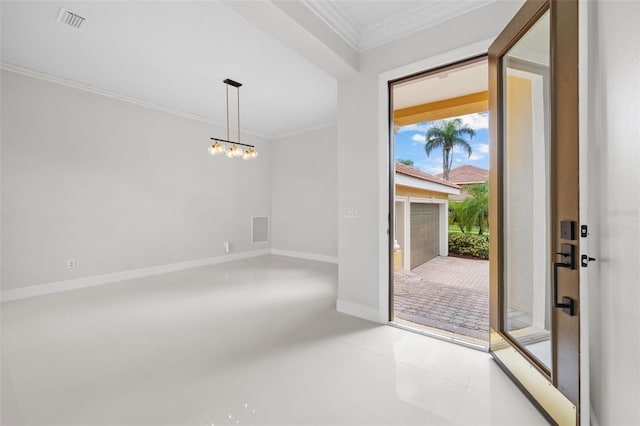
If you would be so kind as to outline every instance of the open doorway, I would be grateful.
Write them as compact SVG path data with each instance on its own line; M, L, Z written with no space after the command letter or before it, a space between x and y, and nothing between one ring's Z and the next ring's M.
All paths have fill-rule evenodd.
M391 165L390 206L393 216L391 239L393 250L390 269L391 321L397 325L480 348L489 348L489 244L490 232L488 228L489 174L488 65L484 56L390 82L390 96L393 125L390 154Z

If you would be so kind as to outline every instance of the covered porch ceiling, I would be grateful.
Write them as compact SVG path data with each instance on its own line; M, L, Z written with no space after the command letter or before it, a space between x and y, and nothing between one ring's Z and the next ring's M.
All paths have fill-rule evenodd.
M454 68L445 69L439 72L429 73L423 76L416 76L394 85L393 90L394 125L402 126L484 111L488 110L488 67L486 58Z

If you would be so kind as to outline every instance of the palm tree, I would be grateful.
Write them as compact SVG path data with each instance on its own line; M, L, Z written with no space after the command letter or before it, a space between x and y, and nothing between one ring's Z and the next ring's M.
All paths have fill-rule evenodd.
M461 210L462 202L449 202L449 217L451 224L457 225L461 233L465 233L465 225L461 216Z
M461 136L468 135L470 140L475 135L475 131L464 124L461 118L457 118L450 120L442 120L428 129L426 133L426 141L425 150L428 157L433 149L442 148L443 154L443 176L445 180L449 180L449 172L451 168L454 147L458 146L465 150L470 158L472 151L470 144Z
M478 184L470 185L464 188L470 196L463 201L460 205L458 211L461 221L465 226L466 230L470 231L472 227L477 224L479 227L478 235L483 235L488 226L489 210L489 187L488 182Z

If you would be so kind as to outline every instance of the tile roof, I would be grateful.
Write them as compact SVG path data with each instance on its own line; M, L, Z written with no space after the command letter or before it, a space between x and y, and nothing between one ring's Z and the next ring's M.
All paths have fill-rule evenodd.
M485 182L489 180L489 171L481 168L470 165L463 165L458 167L451 169L449 173L449 182L460 184L464 184ZM442 178L443 174L441 173L434 176Z
M444 181L446 180L434 176L409 166L396 162L395 167L396 173L402 174L408 176L435 183L447 186L458 189L461 187L452 182Z

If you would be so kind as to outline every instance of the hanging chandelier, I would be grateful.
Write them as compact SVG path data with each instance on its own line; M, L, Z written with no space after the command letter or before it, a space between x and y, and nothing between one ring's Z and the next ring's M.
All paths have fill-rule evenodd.
M249 159L256 158L258 155L254 145L245 144L240 142L240 107L239 88L243 85L230 79L226 79L222 82L226 84L226 135L227 139L211 138L210 139L216 142L210 146L208 150L211 155L225 154L229 158L241 157L244 159ZM229 86L235 87L237 92L237 142L230 141L229 112ZM228 149L224 144L232 145Z

